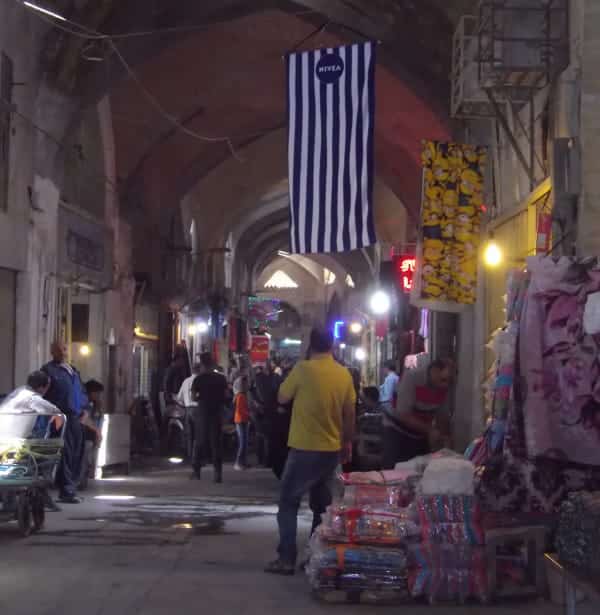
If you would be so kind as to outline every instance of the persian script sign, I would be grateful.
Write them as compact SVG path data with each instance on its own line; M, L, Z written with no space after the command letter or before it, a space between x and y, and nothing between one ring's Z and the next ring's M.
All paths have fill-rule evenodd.
M102 272L105 266L105 261L104 246L100 243L94 241L88 237L69 229L67 233L67 256L70 261L75 264L95 271Z

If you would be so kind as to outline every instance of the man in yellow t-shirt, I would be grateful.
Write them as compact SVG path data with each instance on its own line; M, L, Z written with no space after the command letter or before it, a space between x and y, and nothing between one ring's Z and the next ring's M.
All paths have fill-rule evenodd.
M297 513L303 496L308 492L310 496L310 506L313 513L313 531L320 523L322 514L332 501L331 482L338 464L350 461L354 431L356 394L350 372L334 360L332 353L333 339L331 333L315 328L311 333L310 344L311 359L298 363L280 387L278 400L281 405L293 401L292 416L288 443L290 450L282 478L278 517L280 540L278 551L280 557L265 568L268 573L287 575L294 574L297 555Z

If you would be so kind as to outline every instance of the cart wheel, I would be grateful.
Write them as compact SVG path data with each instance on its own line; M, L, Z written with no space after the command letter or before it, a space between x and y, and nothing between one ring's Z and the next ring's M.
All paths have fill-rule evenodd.
M41 491L37 491L32 497L31 504L31 508L33 523L33 531L37 532L44 528L45 520L45 501L43 493Z
M31 496L27 491L18 495L17 502L17 519L20 531L23 537L29 537L33 529L32 521L32 515Z

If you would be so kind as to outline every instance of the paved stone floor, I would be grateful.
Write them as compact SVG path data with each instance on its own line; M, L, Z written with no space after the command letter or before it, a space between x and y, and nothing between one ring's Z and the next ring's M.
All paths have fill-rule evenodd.
M12 525L0 525L0 613L14 615L183 615L200 613L250 615L342 612L349 615L376 611L380 613L415 612L453 615L461 613L507 615L526 612L530 615L558 615L562 610L542 602L486 608L480 607L457 608L338 606L318 604L311 598L303 574L290 578L269 577L262 572L262 567L273 555L276 542L275 507L277 484L268 471L254 470L239 474L227 469L224 485L190 482L186 468L174 467L96 482L81 505L63 506L63 512L48 514L45 531L28 539L18 538ZM309 517L305 514L301 522L305 536ZM581 609L581 615L592 614L592 609Z

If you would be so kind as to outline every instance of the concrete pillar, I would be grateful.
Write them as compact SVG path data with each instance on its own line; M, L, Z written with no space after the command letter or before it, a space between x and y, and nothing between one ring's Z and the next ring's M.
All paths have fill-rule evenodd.
M600 64L600 3L596 0L583 0L582 3L574 3L575 8L583 3L583 14L574 15L573 23L577 18L582 19L580 48L581 68L581 116L582 162L582 197L580 201L577 246L579 255L598 255L600 251L600 168L598 162L600 155L600 72L598 68Z
M113 264L114 272L112 288L103 297L105 316L101 334L103 343L107 345L107 371L106 380L109 384L108 396L111 403L111 410L116 413L125 413L132 398L133 386L133 363L131 354L133 346L133 331L135 323L134 306L135 283L132 274L132 230L120 215L118 195L116 189L116 166L114 136L112 126L112 118L109 101L106 96L98 105L98 109L104 153L104 174L110 179L105 188L105 224L113 232Z

